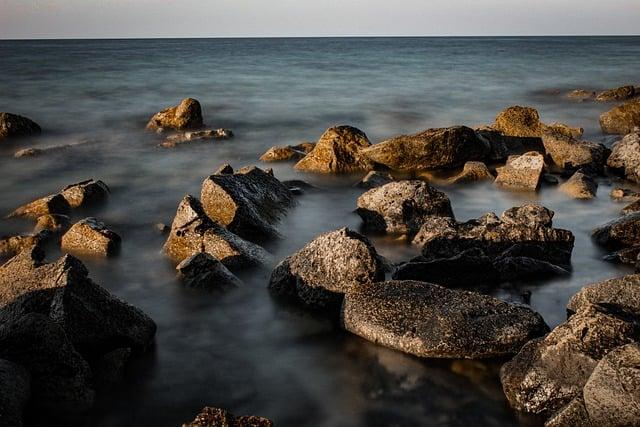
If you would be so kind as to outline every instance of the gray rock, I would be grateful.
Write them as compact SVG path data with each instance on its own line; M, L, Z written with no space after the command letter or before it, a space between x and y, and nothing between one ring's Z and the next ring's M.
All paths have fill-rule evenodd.
M557 412L545 422L544 427L598 427L592 425L589 415L585 407L584 401L581 397L577 397L564 407Z
M615 172L619 172L627 179L636 182L640 182L640 132L635 132L627 135L620 141L614 144L611 153L607 161L608 167Z
M0 141L4 139L39 135L41 133L41 129L39 125L28 118L15 114L4 112L0 112Z
M550 156L554 163L564 169L573 170L581 168L587 168L594 171L602 171L606 161L609 152L604 145L577 139L553 129L546 129L542 135L542 139L546 153Z
M498 174L495 181L495 184L513 189L522 190L534 191L538 189L544 168L544 158L539 152L529 152L519 156L513 156L509 158L506 165L496 169Z
M121 238L118 234L107 228L105 224L92 217L88 217L77 222L62 236L61 243L61 249L66 252L78 255L105 257L109 257L117 254L120 250L121 242Z
M30 385L31 379L28 371L19 365L6 360L0 359L0 425L7 427L22 427L23 412L30 396Z
M203 121L200 103L196 100L191 98L187 98L182 100L180 104L176 106L167 108L155 114L150 120L147 125L147 129L153 130L170 129L180 130L191 129L197 129L203 127Z
M633 100L615 107L609 111L604 113L600 117L600 125L604 133L625 135L634 131L634 128L640 127L640 100Z
M234 275L218 260L209 254L204 252L200 252L185 259L176 268L179 276L185 285L193 287L211 289L224 289L241 286L242 282Z
M572 175L569 180L568 180L559 187L560 191L576 199L590 199L595 198L598 186L594 178L589 174L579 170Z

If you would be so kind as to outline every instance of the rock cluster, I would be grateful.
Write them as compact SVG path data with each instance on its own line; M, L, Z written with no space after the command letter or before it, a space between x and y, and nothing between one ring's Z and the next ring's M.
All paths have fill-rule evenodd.
M15 114L4 112L0 112L0 141L4 139L14 138L38 135L41 133L41 129L39 125L28 118Z
M343 125L330 128L325 131L312 150L296 163L295 168L302 171L320 173L350 173L369 170L371 167L370 161L362 154L363 150L370 146L371 144L365 133L358 129L350 126Z
M575 170L581 168L586 168L595 172L601 172L605 164L609 151L604 145L586 141L582 141L575 137L551 128L547 128L542 135L542 139L546 153L552 159L555 164L564 169L569 170Z

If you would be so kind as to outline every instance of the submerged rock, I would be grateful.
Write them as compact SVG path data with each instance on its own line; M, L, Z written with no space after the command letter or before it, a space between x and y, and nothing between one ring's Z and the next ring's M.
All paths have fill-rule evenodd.
M432 216L454 217L450 201L446 194L441 192L422 181L415 180L409 181L405 180L392 182L368 191L358 198L356 212L362 219L366 228L373 231L402 234L415 234L420 228L424 222L425 218Z
M610 155L607 161L607 166L613 171L619 173L629 180L635 182L640 182L640 131L626 135L621 141L614 144Z
M579 170L572 175L571 178L564 183L558 189L571 197L577 199L590 199L595 197L598 186L594 178L589 174Z
M465 163L462 171L457 175L453 177L449 180L449 183L453 184L473 182L482 181L494 181L495 177L491 173L487 167L483 162L474 161L470 161Z
M0 112L0 141L4 139L39 135L41 133L41 129L39 125L33 121L25 117L15 114L4 112Z
M570 99L582 102L595 99L596 95L595 91L581 89L577 89L568 93L566 96Z
M315 146L310 152L295 165L296 169L309 172L324 173L350 173L364 171L371 169L371 165L367 158L362 155L362 151L371 145L371 144L365 133L355 127L347 126L337 126L328 129L324 132Z
M28 371L21 366L6 360L0 359L0 425L7 427L22 427L23 412L26 406L30 396L30 385L31 379Z
M357 186L361 188L365 188L369 189L379 187L386 184L394 181L394 178L390 174L382 172L376 171L370 171L362 180L357 183Z
M552 130L546 130L542 135L542 139L546 152L556 165L564 169L573 170L581 168L587 168L597 172L602 170L605 164L609 151L604 145L591 142L578 140L574 137Z
M452 290L428 283L413 281L389 281L368 284L353 288L346 293L342 310L342 318L345 329L375 343L421 357L438 358L480 358L497 357L515 353L528 341L545 334L548 329L541 316L525 306L510 304L492 297L472 292Z
M544 168L544 156L537 152L529 152L519 156L510 157L505 166L496 169L498 174L494 182L498 185L514 189L533 191L538 189Z
M508 136L523 137L540 137L542 128L538 112L536 109L530 107L512 106L498 114L492 127L497 130Z
M634 100L615 107L609 111L604 113L600 117L600 125L604 133L611 134L618 134L625 135L629 133L634 132L634 128L640 127L640 100Z
M203 121L201 107L199 102L192 98L186 98L181 101L179 105L167 108L155 114L150 120L147 125L147 129L155 130L164 128L169 129L181 130L190 129L197 129L203 127Z
M183 425L182 427L273 427L273 422L266 418L255 416L236 416L223 409L210 407L205 407L196 417L192 422Z
M617 188L612 189L610 193L610 197L616 201L629 202L634 202L640 200L640 193L632 190L619 187L615 187Z
M165 148L173 148L179 145L194 142L209 142L229 139L234 136L232 130L221 128L219 129L210 129L185 132L168 136L159 146Z
M599 93L596 98L596 101L602 102L621 101L628 100L635 97L640 95L640 94L633 85L629 85L607 90L606 90Z
M80 255L88 255L106 257L115 255L119 252L121 243L121 237L116 233L107 228L105 224L92 217L88 217L76 223L62 236L61 243L61 249L66 252L73 253Z
M200 252L187 258L180 263L176 268L181 279L185 285L193 287L212 289L225 289L231 287L241 286L242 282L234 275L218 260L209 254L204 252Z

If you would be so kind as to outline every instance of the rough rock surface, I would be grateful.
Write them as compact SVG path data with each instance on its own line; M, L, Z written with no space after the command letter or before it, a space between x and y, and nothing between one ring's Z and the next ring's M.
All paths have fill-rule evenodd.
M241 286L242 282L234 275L218 260L209 254L204 252L200 252L185 259L176 267L179 276L185 285L193 287L212 289L225 289L231 287Z
M382 172L376 171L371 171L357 183L357 187L370 189L379 187L395 180L390 174Z
M546 132L550 132L562 135L568 138L579 139L583 137L584 129L580 127L573 127L566 124L557 122L554 122L548 125L544 124L542 125L541 136Z
M496 357L516 353L527 341L545 334L549 330L541 316L525 306L506 303L495 298L472 292L452 290L424 282L410 281L389 281L368 284L353 288L346 293L342 310L342 318L345 329L373 342L421 357L438 358L479 358Z
M35 219L41 216L49 214L67 214L70 209L69 203L66 200L61 194L56 194L54 195L46 196L21 206L16 209L7 216L12 217L20 216Z
M504 162L512 155L520 155L528 152L535 151L542 153L545 151L540 137L521 137L506 135L500 131L488 126L482 126L475 129L476 134L481 141L490 147L486 160L490 162Z
M572 175L569 180L568 180L559 187L560 190L571 197L577 199L590 199L595 197L598 186L594 178L588 173L584 173L581 169Z
M178 130L197 129L203 126L203 121L201 107L199 102L192 98L186 98L181 101L179 105L167 108L155 114L147 124L147 128L153 130L166 128Z
M256 416L236 416L223 409L210 407L205 407L196 417L192 422L184 424L182 427L273 427L273 422L267 418Z
M269 162L292 161L297 161L303 158L315 147L315 143L306 142L295 146L275 146L266 151L260 158L261 161Z
M404 180L389 183L366 192L358 198L356 211L363 221L366 228L373 231L400 234L415 234L420 228L424 222L425 218L432 216L454 217L450 201L446 194L441 192L422 181L416 180Z
M638 248L640 245L640 212L634 212L613 220L593 230L592 235L596 243L610 250L621 250Z
M107 228L105 224L92 217L88 217L77 222L62 236L61 243L61 248L63 251L80 255L87 255L105 257L116 255L120 251L121 240L120 236L116 233Z
M583 310L590 305L601 305L606 307L617 308L622 312L630 313L636 316L640 317L640 275L635 274L607 280L591 285L584 287L570 299L567 307L568 313L575 313Z
M496 117L494 125L492 127L497 130L508 136L523 137L539 137L541 133L542 127L538 112L532 107L512 106L504 110Z
M292 195L287 186L282 183L271 174L257 167L242 168L234 174L214 174L205 179L202 185L201 196L202 207L209 217L238 235L249 240L278 236L279 234L273 225L293 203Z
M596 98L596 101L603 102L618 101L622 101L631 99L640 94L633 85L628 85L612 89L606 90L599 93Z
M554 163L564 169L575 170L579 168L588 168L594 171L602 171L608 155L609 151L604 145L586 141L582 141L572 136L564 134L555 130L547 129L542 133L542 139L546 153L550 156Z
M497 169L498 174L495 183L498 185L510 188L523 190L534 191L539 187L544 168L544 156L537 152L529 152L519 156L510 157L506 165Z
M308 154L295 165L296 169L309 172L324 173L351 173L371 169L370 162L362 155L362 151L371 145L371 144L365 133L355 127L347 126L337 126L328 129L324 132L315 146Z
M189 131L168 136L159 146L165 148L173 148L179 145L194 142L211 142L229 139L234 136L233 132L229 129L219 128L221 129L210 129L194 131Z
M27 370L17 364L4 360L0 359L0 425L7 427L22 427L23 412L28 400L30 396L30 385L31 379Z
M600 117L600 125L604 133L611 134L618 134L625 135L634 131L634 127L640 127L640 100L634 100L615 107L607 112L603 113Z
M54 233L60 233L65 231L69 228L70 224L69 217L65 215L53 214L48 214L40 216L36 219L36 224L34 230L35 234L45 230Z
M592 425L590 421L589 416L585 407L584 401L581 397L577 397L557 412L545 422L544 427L598 427Z
M619 187L617 187L610 191L610 197L616 201L627 202L635 202L640 200L640 193L632 190Z
M0 140L7 138L23 137L28 136L38 135L41 133L41 129L39 125L26 117L6 112L0 112Z
M624 207L620 212L624 215L637 212L640 212L640 201L636 201Z
M274 269L271 276L269 287L275 294L296 299L313 308L334 308L342 299L342 295L349 290L371 282L384 280L385 263L367 238L347 228L322 234L307 244L299 251L280 262Z
M271 256L258 245L251 243L234 234L209 218L204 211L200 201L191 195L187 195L183 199L178 208L167 240L164 246L164 250L171 259L178 263L198 252L206 252L222 262L228 268L240 268L264 264Z
M629 180L640 183L640 131L626 135L621 141L614 144L610 155L607 161L607 166L612 170L620 173Z
M487 143L479 139L474 130L464 126L453 126L455 127L429 129L413 135L402 135L374 145L361 152L373 162L387 167L393 170L404 171L412 171L455 168L463 165L469 160L483 160L488 155L490 148Z
M482 181L494 181L495 177L491 173L487 167L483 162L474 161L470 161L465 163L462 171L457 175L453 177L448 182L454 184L460 183L464 183Z
M43 236L39 234L29 234L27 235L19 235L0 238L0 258L7 258L12 257L24 250L30 249L41 244Z

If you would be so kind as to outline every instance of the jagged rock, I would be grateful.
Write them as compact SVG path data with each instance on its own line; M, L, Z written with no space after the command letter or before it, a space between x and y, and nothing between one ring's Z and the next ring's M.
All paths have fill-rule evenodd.
M12 257L24 250L30 249L41 244L43 236L39 234L31 234L29 235L19 235L0 238L0 258L7 258Z
M194 142L209 142L229 139L234 136L232 130L221 128L219 129L210 129L184 132L168 136L159 146L165 148L173 148L179 145Z
M519 156L514 156L509 158L505 166L496 169L498 174L494 182L498 185L515 189L534 191L539 187L544 167L544 158L539 152L529 152Z
M613 171L621 173L628 180L636 182L640 182L640 132L635 132L627 135L620 141L614 144L610 155L607 161L608 167Z
M603 102L618 101L622 101L631 99L640 94L633 85L628 85L612 89L606 90L599 93L596 98L596 101Z
M465 163L462 171L457 175L451 178L448 182L453 184L462 183L482 181L493 181L495 178L491 173L487 167L483 162L473 161Z
M22 427L23 412L30 396L30 385L31 379L28 371L19 365L6 360L0 359L0 425L7 427Z
M223 164L213 173L214 175L233 174L234 172L233 168L230 164L226 163L224 164Z
M73 253L80 255L88 255L106 257L115 255L120 251L121 239L119 235L107 228L105 224L92 217L88 217L75 223L62 237L61 242L61 249L66 252Z
M471 160L482 160L488 155L490 148L487 143L480 140L472 129L464 126L453 126L455 127L429 129L413 135L402 135L374 145L364 150L362 154L367 157L373 162L397 171L412 171L456 168Z
M542 125L537 110L530 107L512 106L499 113L495 120L495 123L492 127L497 130L508 136L523 137L538 137L541 135Z
M270 256L266 251L259 246L245 240L234 234L209 218L206 214L199 200L190 195L186 195L178 207L176 215L173 221L170 234L164 246L164 250L171 259L178 263L196 253L206 252L222 262L227 268L242 268L250 266L258 266L267 262Z
M370 162L362 155L362 151L371 145L371 144L365 133L355 127L347 126L336 126L326 130L312 150L302 159L295 166L296 169L309 172L324 173L351 173L371 169Z
M234 275L218 260L209 254L204 252L200 252L189 257L182 261L176 268L179 276L185 285L193 287L212 289L225 289L231 287L241 286L242 282Z
M580 127L572 127L563 123L555 122L547 125L543 124L541 131L541 136L544 136L545 132L549 132L553 134L558 134L569 138L578 140L583 137L584 129Z
M100 180L89 179L75 184L72 184L62 189L60 194L66 199L70 206L70 207L74 209L82 207L88 207L104 201L109 196L110 190L104 182Z
M617 187L610 191L610 197L616 201L629 202L634 202L640 200L640 193L629 189L619 188L621 187Z
M594 99L596 95L595 91L591 91L582 89L577 89L568 93L566 96L570 99L582 102Z
M558 189L573 198L580 199L590 199L595 197L598 186L594 178L589 174L579 170L572 175L571 178L564 183Z
M592 235L597 243L611 250L615 250L635 246L640 244L640 213L632 213L613 220L593 230Z
M366 283L384 280L384 262L367 238L347 228L322 234L310 242L298 252L286 258L275 267L271 276L269 287L275 294L296 299L313 308L334 308L342 299L342 295L350 289L361 286Z
M600 117L600 125L604 133L611 134L618 134L625 135L634 131L634 127L640 127L640 100L634 100L615 107L607 112L603 113Z
M288 188L271 174L256 167L242 168L234 174L214 174L205 179L202 186L201 195L202 207L208 216L233 232L244 238L252 240L270 237L276 237L280 235L273 225L293 203L292 195Z
M376 171L370 171L362 180L357 183L357 187L370 189L379 187L395 180L390 174L382 172Z
M305 142L295 146L275 146L266 151L260 158L261 161L269 162L288 161L297 161L305 157L308 153L312 151L316 144L309 142Z
M8 215L8 217L12 217L21 216L29 218L36 219L41 216L49 214L67 214L70 210L69 202L60 194L56 194L54 195L46 196L21 206Z
M36 221L36 225L34 229L35 234L45 230L54 233L60 233L65 231L69 228L70 224L69 217L65 215L53 214L44 214L46 215L39 216Z
M438 358L480 358L497 357L515 353L528 341L549 331L541 316L525 306L510 304L492 297L472 292L452 290L424 282L410 281L389 281L368 284L350 289L345 295L342 311L342 318L345 329L375 343L421 357Z
M554 163L564 169L573 170L581 168L588 168L597 172L602 170L605 164L609 151L604 145L586 141L582 141L568 135L552 130L546 129L542 135L542 139L546 153L550 156Z
M39 125L26 117L6 112L0 112L0 140L11 138L39 135L41 133L41 129Z
M223 409L210 407L205 407L196 417L192 422L183 425L182 427L273 427L273 422L266 418L255 416L236 416Z
M150 120L147 125L147 129L155 130L164 128L177 130L196 129L203 127L203 121L201 107L199 102L192 98L186 98L181 101L179 105L167 108L155 114Z
M415 234L421 227L426 217L433 216L453 217L450 201L446 194L441 192L422 181L414 180L404 180L389 183L366 192L358 198L356 212L362 219L366 228L373 231L401 234Z

